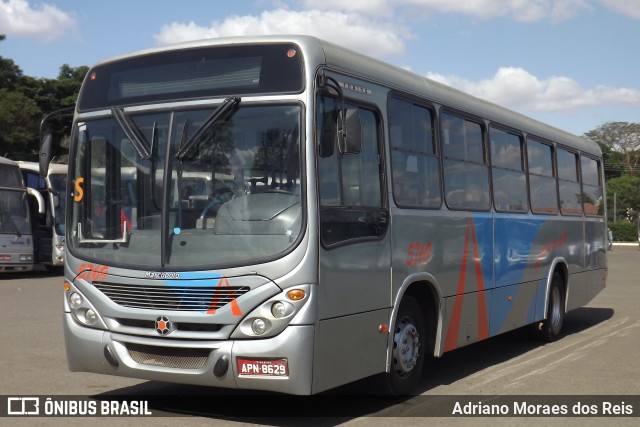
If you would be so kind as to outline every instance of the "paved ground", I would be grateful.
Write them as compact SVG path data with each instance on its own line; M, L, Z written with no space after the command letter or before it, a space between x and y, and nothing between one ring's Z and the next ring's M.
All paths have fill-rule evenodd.
M532 341L525 331L517 331L449 353L431 363L421 387L421 396L397 401L371 397L353 397L368 393L370 382L366 381L333 391L339 396L317 396L306 398L275 396L256 396L242 392L231 393L203 388L142 381L92 374L72 373L67 370L61 326L62 276L41 271L28 274L0 276L0 396L59 395L91 396L97 399L110 400L115 395L125 394L147 399L151 395L165 396L150 401L151 409L172 417L135 418L135 424L155 427L179 425L378 425L568 425L637 425L640 411L640 308L640 251L637 246L616 246L609 254L608 287L586 307L571 312L566 318L563 338L549 345ZM454 402L477 404L507 404L510 408L523 402L568 405L570 411L577 398L587 411L593 403L600 412L608 401L613 405L610 410L634 411L635 418L435 418L424 416L440 413ZM125 418L40 418L0 418L0 425L52 425L79 426L89 422L100 425L130 425L132 420ZM313 415L305 418L288 418L293 413ZM183 395L200 395L205 397L180 399ZM548 395L563 395L568 397L540 398ZM495 397L507 395L506 402ZM583 395L596 395L593 401Z

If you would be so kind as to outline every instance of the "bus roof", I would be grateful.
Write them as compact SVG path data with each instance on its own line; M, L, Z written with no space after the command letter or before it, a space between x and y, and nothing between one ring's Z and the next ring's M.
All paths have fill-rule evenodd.
M599 156L601 155L600 147L594 142L546 124L488 101L476 97L428 78L327 41L315 37L302 35L276 35L272 36L249 36L207 39L148 49L114 57L99 62L96 66L115 61L141 56L176 50L217 46L234 44L238 45L260 43L281 43L290 42L301 46L304 52L304 59L307 70L314 71L319 67L325 66L386 87L411 95L419 97L484 118L494 122L518 129L534 136L554 142L560 142L569 147Z
M0 156L0 164L7 165L16 165L16 162L7 158L3 157Z
M16 161L20 169L27 170L37 173L39 173L39 163L35 162L25 161ZM56 174L66 174L68 170L68 165L64 164L60 164L50 163L49 166L49 174L55 173Z

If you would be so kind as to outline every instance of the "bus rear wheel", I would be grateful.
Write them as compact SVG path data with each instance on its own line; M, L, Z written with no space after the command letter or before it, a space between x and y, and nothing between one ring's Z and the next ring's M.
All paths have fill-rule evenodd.
M400 396L413 394L417 388L420 381L426 354L426 330L424 316L416 299L410 296L406 296L401 303L393 333L393 346L390 372L385 375L386 389L388 394Z
M546 319L542 322L536 323L534 331L537 337L543 341L552 342L559 338L564 320L565 313L564 306L564 282L561 275L557 272L554 272L551 283L549 293L549 298Z

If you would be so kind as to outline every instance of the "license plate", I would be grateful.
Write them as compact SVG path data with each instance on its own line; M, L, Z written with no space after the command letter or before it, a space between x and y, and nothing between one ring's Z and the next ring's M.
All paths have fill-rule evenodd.
M288 376L288 366L287 359L257 359L237 358L237 364L238 374L241 376L264 376L271 377Z
M11 261L11 255L1 254L0 255L0 261Z

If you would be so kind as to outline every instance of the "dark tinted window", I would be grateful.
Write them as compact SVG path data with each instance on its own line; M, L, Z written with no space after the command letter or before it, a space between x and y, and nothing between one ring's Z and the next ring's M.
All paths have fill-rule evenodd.
M600 177L601 177L601 165L599 161L582 155L581 160L582 184L582 189L583 193L582 197L583 209L585 214L591 216L602 216L604 212L603 198L603 194Z
M549 145L533 139L528 139L527 144L529 179L529 190L532 212L542 214L556 214L558 210L557 185L553 170L553 148Z
M560 205L561 213L567 215L582 215L582 194L581 187L578 181L578 170L577 166L578 158L577 154L558 147L557 154L558 185L559 191Z
M525 212L528 210L526 178L523 168L523 160L522 139L518 135L495 128L490 128L491 161L493 168L492 174L493 180L493 188L494 206L497 211L512 212Z
M439 159L435 156L433 126L434 116L431 110L407 101L392 98L389 103L389 120L394 198L398 206L439 208L441 204Z
M481 124L445 112L442 116L442 133L444 178L445 198L448 207L452 209L489 210L490 206L489 174L485 159L483 128Z
M14 188L23 186L23 179L19 169L17 165L0 163L0 187L10 187Z

